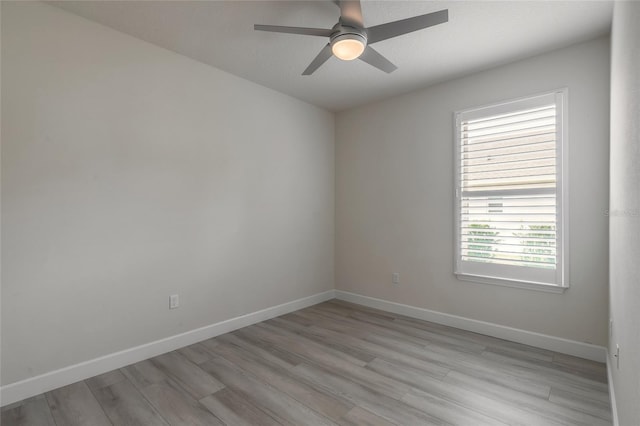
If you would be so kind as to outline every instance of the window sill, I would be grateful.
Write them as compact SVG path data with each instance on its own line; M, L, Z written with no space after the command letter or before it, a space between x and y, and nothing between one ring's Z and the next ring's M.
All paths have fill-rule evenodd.
M568 286L563 287L561 286L536 282L535 282L501 279L501 278L486 276L475 275L460 273L455 273L457 280L486 284L537 291L561 294L565 292L568 288Z

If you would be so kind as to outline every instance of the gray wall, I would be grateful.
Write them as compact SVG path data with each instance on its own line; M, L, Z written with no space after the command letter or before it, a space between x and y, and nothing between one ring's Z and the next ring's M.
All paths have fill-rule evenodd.
M609 39L601 38L462 78L409 94L341 113L336 118L336 283L337 289L521 329L605 346L607 337L608 221L605 214L608 204ZM453 274L454 233L453 196L453 111L534 94L563 87L569 89L569 115L570 287L563 295L458 281ZM400 272L401 282L398 287L391 284L391 272Z
M41 3L2 2L2 385L333 288L334 176L334 115L325 111ZM168 311L168 295L179 293L182 307Z
M620 425L640 425L640 185L640 25L640 2L617 2L615 6L612 33L611 92L610 226L610 314L613 321L613 331L610 338L609 351L612 356L616 350L616 344L620 345L619 370L615 358L611 357L613 388L616 398Z

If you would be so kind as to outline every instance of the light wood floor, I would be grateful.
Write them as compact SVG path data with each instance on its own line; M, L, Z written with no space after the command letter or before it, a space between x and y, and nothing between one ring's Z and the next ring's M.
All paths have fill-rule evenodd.
M483 425L611 425L611 416L605 366L594 362L333 300L70 385L4 408L2 414L2 426L25 425L177 425L428 425L432 424Z

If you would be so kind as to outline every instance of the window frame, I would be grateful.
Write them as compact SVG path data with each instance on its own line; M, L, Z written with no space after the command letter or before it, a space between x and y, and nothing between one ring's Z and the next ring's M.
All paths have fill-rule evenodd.
M454 233L455 237L454 252L454 274L458 280L557 293L562 293L569 288L569 237L568 214L569 208L568 189L569 175L568 154L569 150L568 119L568 88L558 89L533 95L456 111L453 115L454 121ZM487 265L475 262L462 261L461 228L461 159L462 141L460 129L462 121L472 120L539 106L550 100L555 100L557 121L556 126L556 234L557 262L553 283L537 277L524 277L518 277L518 268L522 276L537 268L527 268L519 266L495 265L477 268L472 264ZM492 266L501 266L497 268L506 274L494 271L487 273L486 269L492 269Z

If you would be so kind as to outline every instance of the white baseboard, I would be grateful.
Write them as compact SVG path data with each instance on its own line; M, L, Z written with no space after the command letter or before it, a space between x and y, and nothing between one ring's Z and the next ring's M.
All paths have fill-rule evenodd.
M606 361L607 368L608 382L609 390L610 402L612 413L612 422L613 426L619 426L619 423L617 407L614 388L613 383L612 368L610 355L607 350L607 363Z
M0 387L0 406L4 406L45 392L119 368L223 334L244 327L320 303L335 298L335 290L324 292L233 318L149 343L138 346L66 367L4 386Z
M338 290L336 290L336 298L342 300L390 312L457 328L507 340L600 362L606 362L606 348L600 346L505 326L458 316L398 303Z

